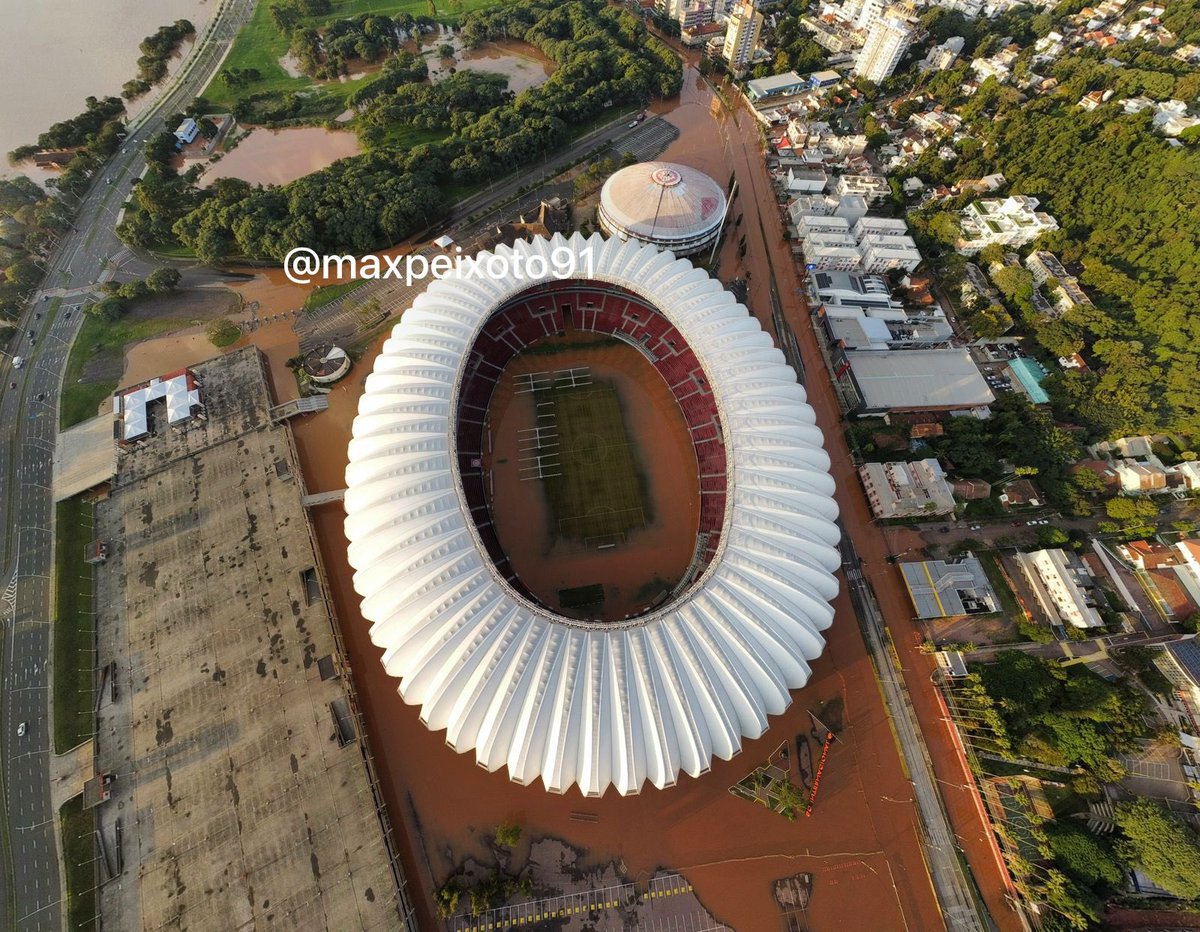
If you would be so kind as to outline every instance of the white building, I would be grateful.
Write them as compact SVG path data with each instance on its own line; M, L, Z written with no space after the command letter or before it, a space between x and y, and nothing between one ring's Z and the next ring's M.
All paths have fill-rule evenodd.
M199 127L195 119L189 117L182 121L174 132L174 135L180 145L185 145L194 141L199 133Z
M1042 233L1059 229L1057 221L1048 214L1037 210L1039 202L1036 198L1020 195L1012 195L1006 198L982 199L974 201L965 208L960 217L961 237L956 247L960 253L971 254L993 243L1008 246L1019 246L1029 243Z
M1091 591L1094 585L1082 562L1060 549L1048 549L1025 553L1017 553L1016 559L1042 609L1055 624L1083 629L1103 626L1104 622L1095 608L1095 601Z
M953 513L955 506L953 491L937 459L931 458L915 462L867 463L859 468L860 477L875 517L884 519L923 516L933 516Z
M853 73L877 83L890 76L911 45L914 37L914 26L898 8L892 7L872 25L863 46L857 57Z
M735 74L741 74L748 68L753 59L763 24L763 17L752 0L744 0L732 9L721 55Z
M830 307L847 306L869 308L879 311L895 311L903 313L903 304L894 298L887 280L879 275L848 274L842 273L820 273L810 277L810 286L813 292L814 304L821 304Z
M1200 604L1200 540L1183 540L1175 544L1174 548L1178 553L1180 560L1176 565L1170 567L1174 572L1191 599L1195 604Z
M661 789L710 770L713 758L729 759L770 727L769 715L782 713L810 678L810 665L822 652L838 589L837 506L822 437L794 372L745 308L717 280L653 247L577 235L515 242L511 252L542 262L509 263L509 277L483 289L461 269L431 283L404 313L374 366L386 379L368 378L349 451L345 498L347 553L371 638L405 702L420 707L420 721L491 773L506 768L511 780L563 794L576 785L585 797L638 793L646 783ZM494 562L480 533L481 519L463 484L468 465L450 452L470 416L457 393L480 333L510 297L543 289L555 304L568 298L550 263L565 248L574 256L572 285L601 296L609 285L643 297L707 363L714 396L721 400L727 457L738 467L721 527L722 543L704 574L629 625L567 618L521 593ZM804 541L792 550L774 541ZM594 264L582 261L586 250L594 250Z
M787 208L792 224L798 224L801 217L812 216L834 216L841 217L853 223L867 214L867 203L861 195L848 195L842 196L818 194L801 194L791 200Z
M881 175L865 174L845 174L838 177L835 187L835 193L841 196L855 194L860 195L870 204L876 201L886 199L891 193L891 188L887 178Z
M948 39L943 43L931 49L924 60L918 66L919 70L926 71L944 70L949 68L954 64L964 47L965 41L963 37L955 36Z

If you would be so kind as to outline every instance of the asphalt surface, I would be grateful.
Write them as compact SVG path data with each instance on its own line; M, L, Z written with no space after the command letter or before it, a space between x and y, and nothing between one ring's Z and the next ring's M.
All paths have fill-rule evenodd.
M0 522L0 619L3 623L0 674L0 766L3 800L0 870L1 927L18 930L61 930L64 917L57 820L51 804L50 779L52 728L50 704L51 600L53 549L52 455L56 438L60 392L69 351L81 325L87 290L120 263L141 266L115 236L115 225L130 184L143 171L142 144L163 128L163 117L186 107L216 71L237 31L253 10L253 0L226 0L164 95L132 125L122 148L99 173L77 209L74 230L61 241L47 264L45 282L21 321L11 352L25 361L18 371L10 358L0 359Z

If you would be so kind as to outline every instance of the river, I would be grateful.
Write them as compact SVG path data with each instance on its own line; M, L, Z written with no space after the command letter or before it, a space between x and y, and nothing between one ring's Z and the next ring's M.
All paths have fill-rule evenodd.
M216 8L216 0L90 0L84 4L74 0L0 0L0 176L11 176L18 171L7 163L7 153L20 145L36 142L37 136L55 122L74 116L84 109L86 96L118 95L124 83L137 75L138 44L159 27L186 17L201 32ZM154 90L129 106L133 113L155 98ZM46 175L23 165L19 171L43 181Z

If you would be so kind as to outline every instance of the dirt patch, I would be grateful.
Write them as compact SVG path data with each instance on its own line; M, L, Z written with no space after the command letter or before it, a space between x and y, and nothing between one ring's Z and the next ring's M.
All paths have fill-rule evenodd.
M996 614L980 616L963 616L955 618L927 620L923 622L931 640L940 645L972 643L980 646L1008 644L1023 640L1014 621L1005 616Z

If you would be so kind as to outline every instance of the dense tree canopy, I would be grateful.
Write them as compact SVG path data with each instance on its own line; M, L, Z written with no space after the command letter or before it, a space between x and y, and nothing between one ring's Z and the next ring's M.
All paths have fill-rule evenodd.
M978 669L978 692L972 702L994 715L992 729L1005 737L1001 743L1017 755L1055 766L1079 766L1101 783L1119 779L1124 772L1115 754L1132 746L1144 727L1141 717L1147 703L1142 693L1127 683L1112 684L1083 666L1064 668L1050 661L1018 651L1002 651L994 662Z
M1086 114L1063 99L1034 100L994 121L985 109L972 128L987 142L953 166L955 178L972 178L998 171L1004 174L1012 191L1037 197L1062 226L1044 244L1061 253L1064 261L1083 263L1082 279L1097 305L1072 308L1057 328L1034 328L1059 350L1082 345L1094 355L1099 374L1073 372L1053 377L1047 387L1059 408L1100 436L1173 428L1192 441L1200 435L1200 271L1200 147L1171 148L1150 126L1148 114L1123 115L1114 104Z
M1117 804L1116 821L1124 837L1118 849L1128 861L1141 865L1153 881L1178 896L1191 899L1200 897L1200 839L1188 825L1160 804L1148 799L1142 798Z
M209 263L231 255L276 260L300 244L325 252L368 251L392 244L437 221L448 207L447 186L496 177L539 160L568 141L571 126L592 119L610 107L677 93L683 80L679 58L630 13L597 0L522 0L499 8L466 15L460 26L468 45L503 36L532 43L558 65L543 85L512 96L500 76L463 72L435 85L417 83L424 73L407 59L386 68L371 92L358 100L367 141L379 144L367 152L278 188L259 188L228 178L203 191L184 185L166 169L142 182L136 195L139 216L128 218L120 231L127 240L144 245L163 241L165 228ZM393 125L447 130L444 140L408 148L386 145L386 133Z

